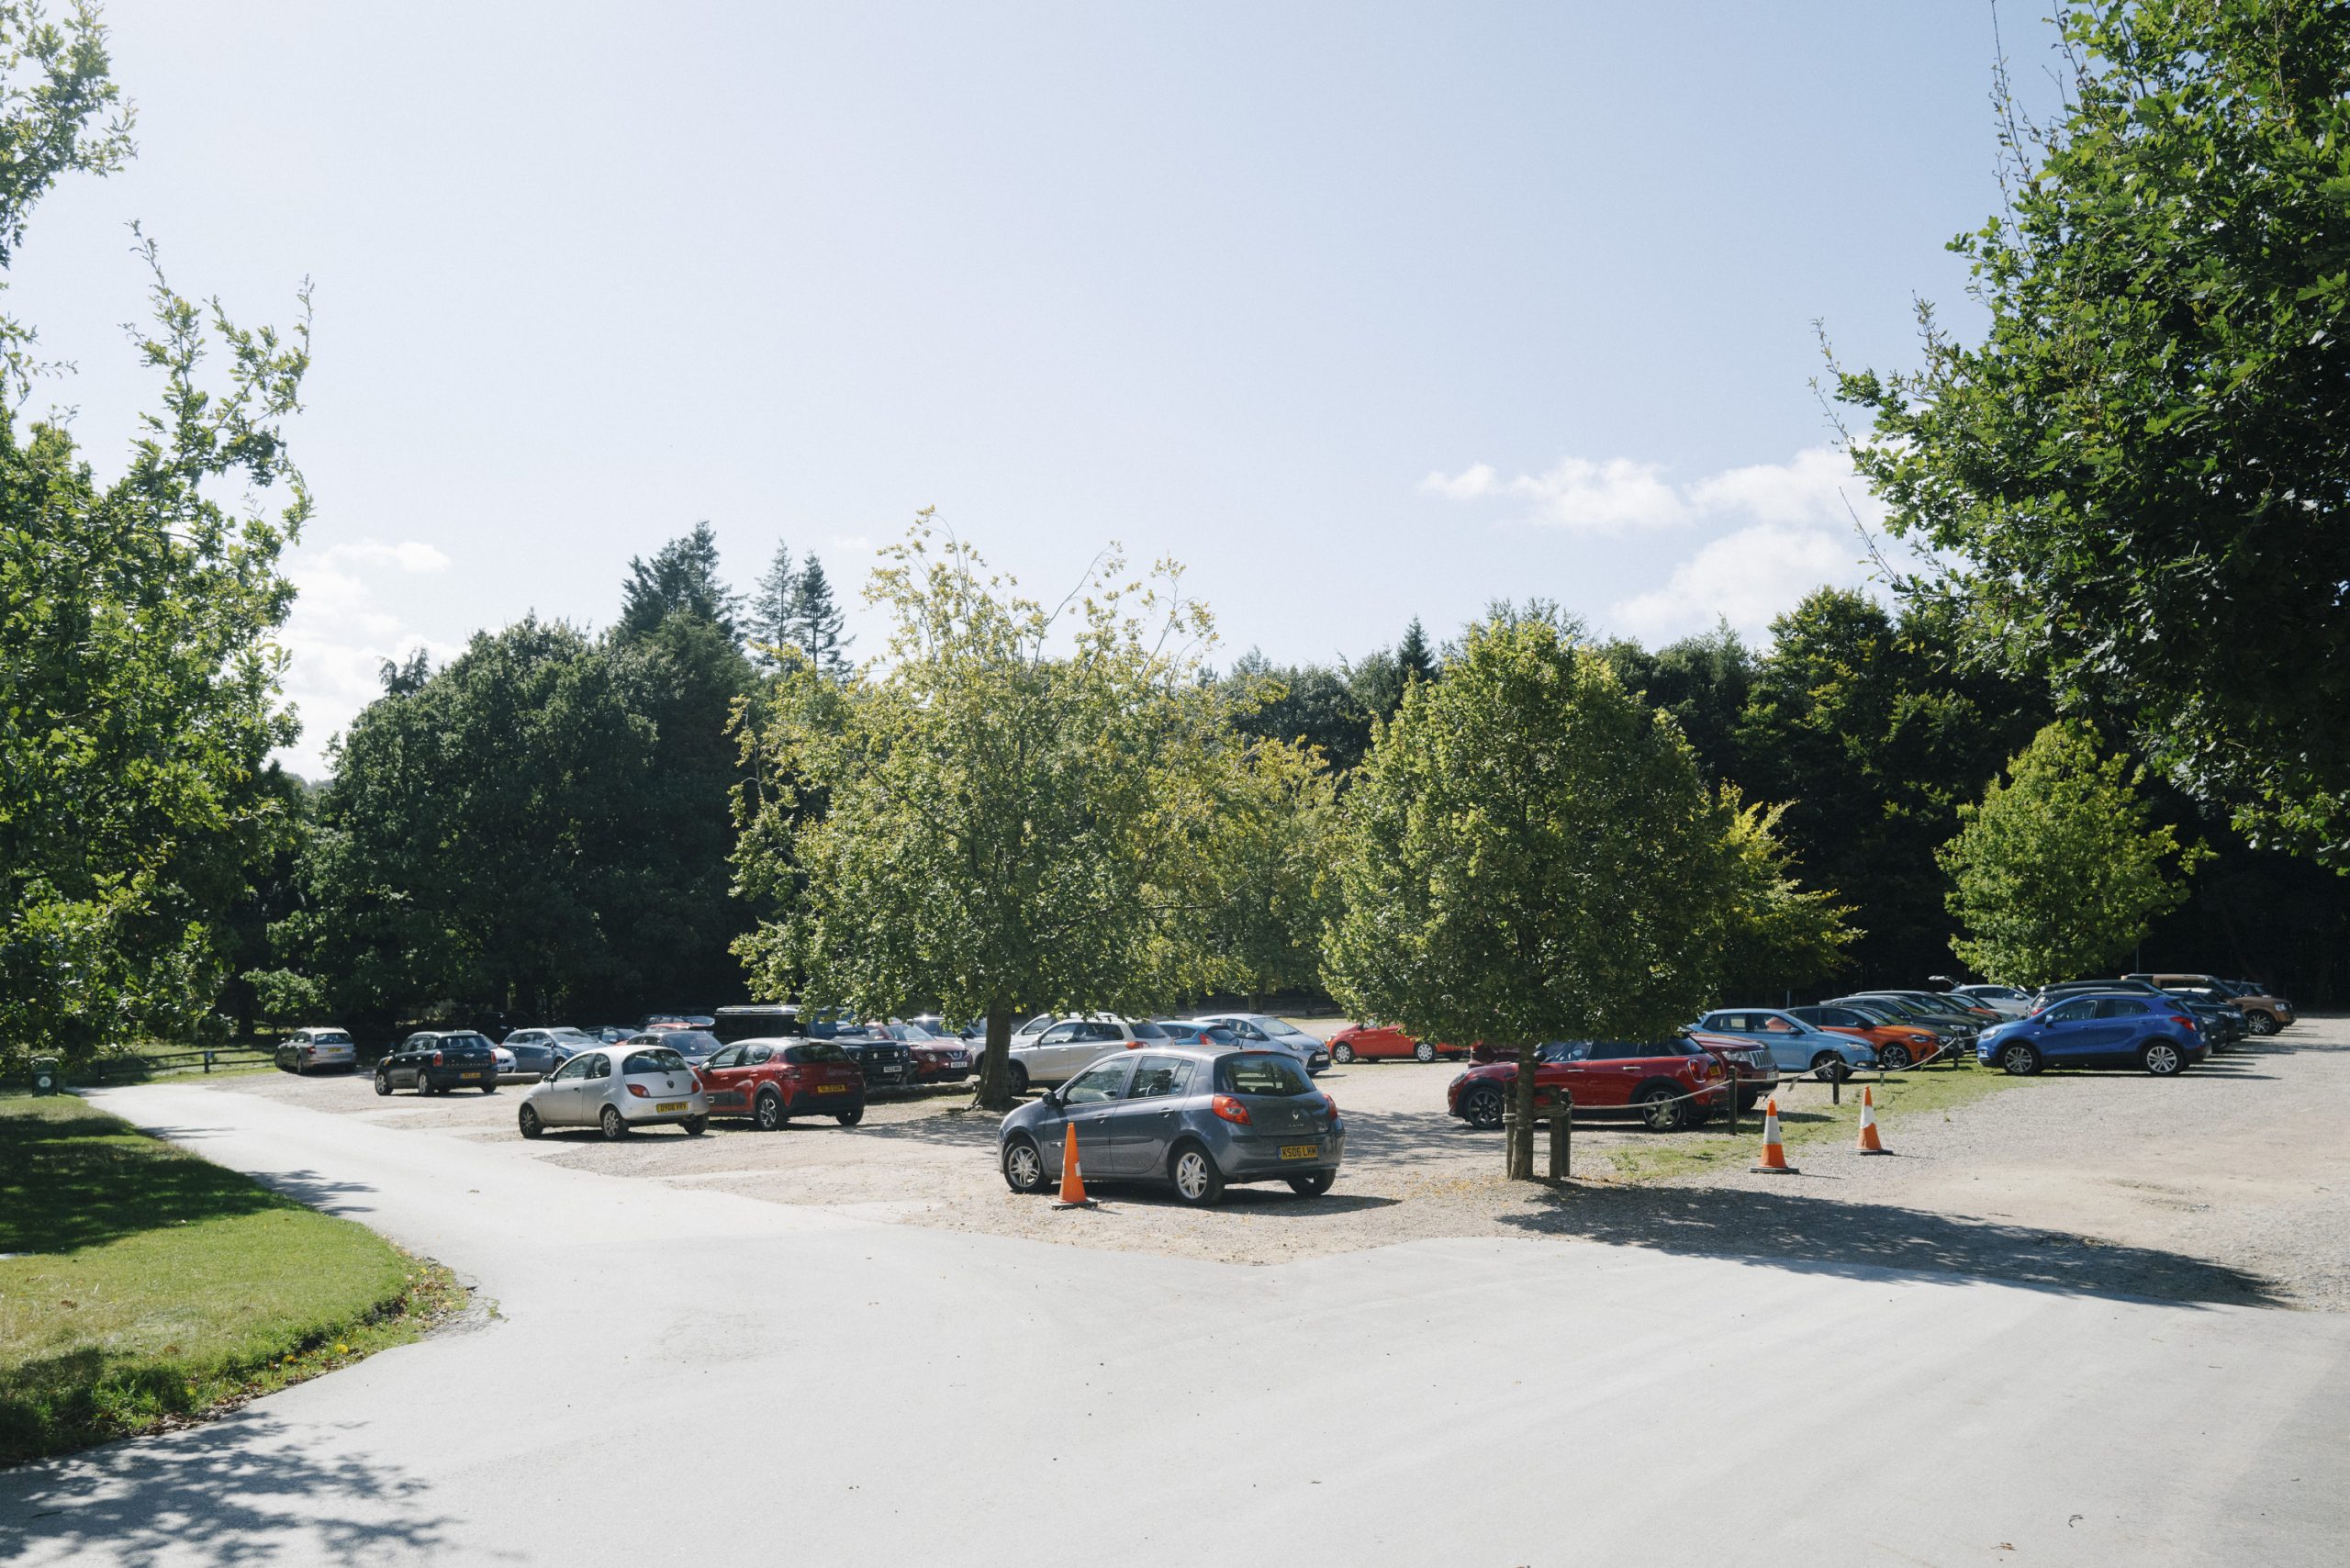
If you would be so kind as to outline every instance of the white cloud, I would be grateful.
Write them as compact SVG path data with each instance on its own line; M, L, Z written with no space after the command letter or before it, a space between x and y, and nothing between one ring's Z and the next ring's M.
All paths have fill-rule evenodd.
M1751 639L1764 636L1771 621L1822 584L1852 587L1867 579L1859 539L1851 532L1763 521L1713 540L1674 568L1661 587L1618 602L1606 617L1611 625L1651 644L1707 630L1720 618Z
M870 554L877 548L868 537L861 535L834 536L830 543L831 548L837 552L855 554Z
M295 771L315 778L326 773L326 745L369 702L381 694L379 669L386 660L400 662L420 648L438 665L457 655L457 646L431 642L379 602L370 576L386 569L407 575L439 573L453 565L447 554L428 544L412 541L389 543L368 538L314 551L297 551L286 563L286 573L299 590L293 609L276 641L289 657L284 683L286 696L299 710L304 732L296 745L280 754L280 760Z
M1419 490L1461 502L1503 496L1521 498L1535 503L1528 521L1583 533L1610 534L1667 528L1716 518L1740 518L1766 523L1848 526L1853 514L1873 524L1884 514L1839 450L1823 445L1801 451L1786 463L1747 465L1678 485L1666 477L1661 465L1621 457L1601 460L1567 456L1541 475L1524 475L1504 481L1492 465L1479 463L1450 476L1433 471L1420 484Z
M1430 472L1422 482L1420 487L1423 491L1441 494L1456 500L1472 499L1492 493L1496 487L1497 473L1491 465L1480 463L1465 469L1457 476L1448 476L1440 472Z

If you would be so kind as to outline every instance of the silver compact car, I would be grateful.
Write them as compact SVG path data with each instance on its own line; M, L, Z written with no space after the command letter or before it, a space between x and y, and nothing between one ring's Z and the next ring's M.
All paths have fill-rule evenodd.
M317 1026L297 1029L274 1050L274 1066L300 1076L317 1069L331 1068L347 1072L356 1070L355 1047L350 1034L339 1028Z
M1335 1103L1313 1085L1297 1058L1286 1050L1147 1046L1116 1050L1095 1060L1059 1087L1008 1114L999 1128L1000 1168L1013 1192L1047 1193L1058 1185L1067 1136L1075 1128L1081 1170L1088 1181L1141 1181L1170 1184L1180 1201L1201 1207L1214 1204L1230 1183L1281 1181L1304 1197L1320 1196L1332 1186L1343 1158L1344 1128Z
M632 1043L582 1051L530 1091L517 1113L521 1136L534 1139L549 1127L597 1127L607 1140L618 1140L640 1126L675 1124L695 1137L706 1131L710 1110L699 1077L676 1050L658 1045Z

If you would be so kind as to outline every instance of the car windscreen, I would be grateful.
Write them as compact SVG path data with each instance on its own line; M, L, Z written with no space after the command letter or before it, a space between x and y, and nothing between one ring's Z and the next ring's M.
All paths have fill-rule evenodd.
M623 1064L623 1073L628 1074L661 1072L678 1072L688 1070L684 1058L674 1049L658 1047L637 1050L630 1054Z
M796 1065L834 1065L850 1063L851 1058L841 1047L829 1041L813 1041L790 1047L785 1052L787 1061Z
M1216 1080L1219 1090L1226 1093L1272 1096L1299 1096L1315 1092L1312 1084L1293 1058L1262 1053L1245 1053L1218 1059Z

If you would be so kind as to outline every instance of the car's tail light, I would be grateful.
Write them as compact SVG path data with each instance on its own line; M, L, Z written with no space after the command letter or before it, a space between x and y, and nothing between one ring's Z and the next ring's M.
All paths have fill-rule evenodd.
M1337 1118L1339 1112L1334 1098L1325 1094L1326 1106L1334 1122Z
M1251 1119L1247 1106L1236 1097L1225 1094L1217 1094L1212 1102L1212 1110L1217 1117L1237 1125L1250 1125Z
M1139 1038L1128 1038L1125 1043L1125 1048L1132 1049L1138 1048L1141 1043Z
M649 1093L643 1085L631 1081L626 1086L632 1095L638 1098L650 1098Z
M318 1047L313 1045L307 1045L302 1047L302 1055L306 1057L315 1057Z
M436 1066L443 1065L443 1054L437 1049L432 1055L431 1063Z
M2177 1015L2172 1015L2169 1020L2173 1024L2184 1027L2192 1028L2196 1026L2195 1022L2191 1017Z

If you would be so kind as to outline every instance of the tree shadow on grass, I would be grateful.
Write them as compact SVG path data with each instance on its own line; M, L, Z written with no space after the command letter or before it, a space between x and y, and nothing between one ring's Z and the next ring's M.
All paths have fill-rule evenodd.
M1920 1278L1956 1275L2076 1295L2160 1299L2188 1304L2273 1306L2288 1305L2272 1282L2244 1271L2177 1253L2019 1226L1893 1206L1825 1199L1795 1192L1591 1186L1535 1192L1533 1212L1498 1215L1499 1223L1530 1232L1689 1255L1727 1258L1796 1271L1859 1277L1887 1271Z
M47 1116L0 1113L0 1253L62 1253L171 1226L260 1212L286 1203L237 1172L186 1155L105 1115Z
M344 1562L413 1556L430 1562L445 1547L450 1518L428 1516L420 1507L429 1484L387 1466L319 1453L310 1432L299 1442L285 1422L245 1413L190 1432L113 1444L79 1455L0 1473L0 1558L15 1558L40 1547L70 1559L147 1565L191 1555L209 1562Z

